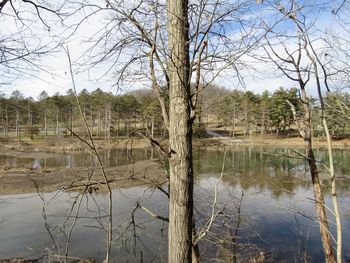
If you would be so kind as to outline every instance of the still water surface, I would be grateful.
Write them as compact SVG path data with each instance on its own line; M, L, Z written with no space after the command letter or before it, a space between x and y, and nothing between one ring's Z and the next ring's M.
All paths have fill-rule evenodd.
M322 248L319 236L319 229L315 218L313 196L307 168L304 160L287 157L289 150L241 147L226 150L195 148L195 204L196 224L199 228L205 225L212 212L211 207L217 187L218 193L215 212L217 216L210 233L200 244L203 259L208 262L213 262L219 258L225 261L229 252L235 250L242 263L252 255L261 251L267 252L274 262L304 262L305 257L309 262L323 262ZM106 237L102 228L106 223L106 194L81 195L77 193L55 192L42 194L41 198L35 193L16 195L0 196L0 258L19 257L36 257L50 253L55 254L57 249L60 254L65 255L67 236L73 223L76 223L70 235L69 256L93 258L101 262L105 255L104 241ZM140 262L141 258L146 262L166 262L167 246L167 224L152 218L143 211L139 209L131 216L137 202L160 215L167 217L167 198L161 191L144 187L133 187L125 189L113 189L113 210L114 240L112 254L120 262ZM341 178L338 186L343 218L344 244L344 254L346 259L350 258L349 236L350 224L350 180L350 150L336 150L335 154L337 173ZM4 156L0 158L1 165L33 166L38 165L43 168L70 167L91 164L94 160L85 153L42 159L24 159ZM156 157L150 150L127 151L115 150L101 153L106 166L113 166ZM327 158L325 151L317 151L318 160L326 162ZM327 204L331 207L329 191L324 180ZM236 234L235 246L228 242ZM78 220L74 220L79 205ZM334 224L330 225L334 234ZM329 219L334 222L330 212Z

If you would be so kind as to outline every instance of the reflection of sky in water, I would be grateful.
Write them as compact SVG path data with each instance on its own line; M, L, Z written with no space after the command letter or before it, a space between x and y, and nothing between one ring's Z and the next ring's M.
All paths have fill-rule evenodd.
M319 228L315 213L314 197L311 189L300 185L294 189L292 193L288 191L276 197L269 188L252 187L244 191L244 195L241 208L242 223L239 231L241 242L256 244L260 248L267 252L272 252L273 257L276 262L287 260L286 262L299 262L302 258L302 251L306 250L307 256L310 257L310 262L323 262L323 258L322 245L320 239ZM218 207L232 203L233 200L237 200L240 196L241 191L239 186L226 181L219 184L218 193ZM214 195L213 190L220 175L207 174L204 178L201 179L196 191L200 198L199 205L206 197L208 203L213 200ZM350 221L348 216L343 218L344 244L348 244L350 241L349 235L346 235L350 228ZM344 215L349 212L348 205L350 198L349 196L343 196L340 200L340 205ZM344 256L350 258L350 247L344 245ZM331 197L327 194L326 201L326 205L332 208ZM331 223L336 221L329 212L328 216ZM335 233L335 225L330 223L332 233ZM234 177L232 181L237 181Z
M75 167L97 165L97 159L92 154L85 152L78 152L70 154L60 154L56 156L52 157L34 158L23 158L20 156L14 157L10 156L0 155L0 166L8 168L31 168L35 169L70 168ZM114 149L110 150L100 151L100 157L105 167L113 167L119 165L127 164L140 160L151 159L157 153L152 153L153 150L149 149L136 149L134 150Z
M323 261L318 224L303 216L314 217L314 206L310 190L300 187L291 194L287 193L274 197L269 189L251 188L245 192L241 209L242 222L239 232L239 242L254 244L265 251L271 251L275 260L289 260L292 256L295 260L303 244L312 260L311 262L319 262ZM118 250L113 252L118 254L118 258L126 258L130 256L131 262L137 262L142 249L145 262L159 255L159 248L166 255L166 230L161 231L162 226L159 221L151 218L141 210L136 213L135 221L138 225L137 232L139 237L136 257L131 254L133 246L132 232L123 232L130 221L130 212L138 199L151 210L165 216L167 215L166 197L158 191L151 190L141 187L134 187L127 189L113 191L115 235L118 240ZM36 251L44 252L45 248L51 247L49 238L44 228L44 223L41 213L43 204L36 194L25 194L10 196L2 196L1 200L7 204L0 207L0 244L0 257L23 256L34 256ZM106 194L94 194L95 200L84 196L79 220L73 234L71 250L74 256L94 257L101 261L104 255L104 236L102 231L96 229L97 224L94 218L99 215L94 202L99 204L103 215L107 206L106 201ZM60 193L52 199L53 194L45 194L46 206L49 221L53 232L63 250L64 239L54 227L61 225L77 193ZM210 205L213 199L213 193L218 177L213 175L203 177L197 184L195 194L197 207L203 207L201 214L210 212ZM240 189L237 185L221 182L218 188L218 210L224 204L237 204L237 199L240 195ZM341 200L343 209L350 200L347 196ZM345 221L344 226L344 231L349 230L349 221ZM344 243L346 244L350 241L348 235L344 235ZM345 254L349 256L349 248L345 247Z
M11 200L10 204L0 207L1 214L0 215L0 257L4 258L8 257L33 256L52 248L50 240L44 226L44 221L41 213L43 204L39 197L35 194L21 194L23 195L6 196L2 196L2 200ZM119 241L118 258L128 258L133 246L132 239L130 238L132 233L124 230L130 220L130 212L134 206L139 197L143 196L140 201L146 205L150 209L165 216L167 211L166 203L163 194L148 192L144 193L145 188L140 187L136 187L125 190L117 190L113 191L114 213L113 219L116 237ZM73 255L78 257L95 258L101 263L105 254L104 249L104 243L105 237L104 232L96 228L99 226L95 218L99 215L95 202L99 204L102 216L107 208L105 201L107 197L103 194L95 194L94 200L90 197L84 196L80 216L81 216L74 231L71 248ZM138 244L143 244L140 248L145 251L144 256L145 262L159 254L158 250L162 241L163 245L163 250L166 254L166 245L164 240L165 236L162 239L158 222L154 220L140 210L135 215L135 220L138 225L137 232L139 236ZM64 237L56 227L61 226L72 204L75 193L60 193L50 200L54 195L51 193L45 195L47 217L53 234L56 238L61 249L62 255L64 252ZM66 228L67 232L72 221L68 221Z
M267 169L274 173L288 171L291 173L307 173L307 166L305 160L290 158L287 154L296 154L284 148L242 147L237 147L229 149L226 159L227 164L225 165L226 169L233 169L236 171L255 172L262 168ZM44 168L67 168L83 166L97 165L97 160L92 154L85 152L77 152L72 154L58 155L54 157L42 158L23 158L20 156L15 157L0 155L0 166L5 167ZM131 163L135 161L156 158L158 158L157 153L148 148L143 149L135 149L131 150L121 149L116 149L100 151L100 158L106 167L111 167L119 165ZM204 172L213 171L217 172L220 170L223 157L223 147L217 147L216 149L208 151L202 148L194 148L194 157L195 155L194 165L196 170L200 171L204 168ZM334 150L335 167L338 173L346 175L350 175L350 151L342 150ZM318 150L316 153L317 159L321 162L327 162L328 158L325 150Z
M35 159L33 162L33 164L32 168L35 169L40 169L41 167L40 160L39 159Z
M307 182L309 178L302 161L265 155L258 151L244 149L234 150L226 154L225 171L222 181L218 186L218 209L225 207L226 211L236 216L237 206L241 191L240 182L245 194L242 201L241 212L242 221L238 234L240 243L253 245L267 252L271 252L275 261L287 260L287 262L301 261L299 257L305 248L311 262L323 262L322 246L319 237L319 228L315 216L312 190ZM119 259L124 261L129 257L130 262L140 262L140 253L143 252L144 262L150 262L154 256L157 262L161 260L159 256L165 256L167 247L165 242L167 233L160 221L151 218L141 210L137 212L135 218L137 225L137 251L133 254L133 245L132 232L124 230L130 219L130 214L138 198L149 209L162 215L167 216L166 198L158 190L152 191L141 186L127 189L113 191L114 210L114 222L117 244L113 246L113 255L117 254ZM42 213L43 204L36 194L24 194L11 196L0 196L0 258L16 256L30 256L51 248L49 237L45 231ZM104 233L96 228L97 224L96 218L99 214L95 202L99 204L103 215L107 206L105 194L97 193L95 199L85 196L82 201L81 216L73 233L71 251L74 256L92 257L100 261L104 258ZM201 216L199 221L203 223L211 211L210 206L213 200L215 186L222 167L223 151L205 151L199 150L194 153L202 159L195 159L195 171L202 174L195 181L195 196L196 214ZM53 193L48 193L45 197L48 219L55 236L58 237L60 249L64 252L64 237L55 226L61 226L77 193L60 193L51 200ZM350 242L350 236L347 234L350 228L349 209L347 205L350 201L348 183L340 183L341 194L340 201L343 212L344 246L345 257L350 258L350 247L345 246ZM70 167L94 162L90 154L64 156L64 164ZM113 165L133 159L125 156L126 152L104 153L103 158ZM132 155L134 159L149 157L149 152L142 150ZM226 231L225 227L219 224L217 231L221 234ZM326 200L328 206L333 207L328 193ZM44 168L42 158L35 162ZM335 226L331 223L331 229L334 234ZM340 154L340 159L350 154ZM341 168L347 171L346 164ZM51 162L46 159L46 166ZM212 249L207 253L215 253ZM330 222L335 220L330 216ZM65 229L69 229L68 223Z

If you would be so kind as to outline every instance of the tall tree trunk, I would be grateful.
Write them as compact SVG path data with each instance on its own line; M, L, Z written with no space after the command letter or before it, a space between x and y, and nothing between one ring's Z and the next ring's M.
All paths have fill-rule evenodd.
M6 137L5 122L4 113L2 109L1 111L1 116L2 124L4 139Z
M56 108L56 135L60 134L59 133L59 110L60 109Z
M170 56L168 68L169 72L170 89L169 94L170 103L169 108L169 136L170 152L169 154L170 174L169 228L168 243L169 252L168 257L168 262L176 262L180 263L191 262L192 256L192 227L193 205L193 175L192 152L192 123L190 101L190 91L188 37L188 0L167 0L168 14L169 50Z
M265 131L265 117L266 119L265 114L266 114L265 110L262 111L262 115L261 130L261 135L264 135Z
M151 138L154 138L154 127L155 117L156 116L152 115L151 120Z
M324 251L326 260L327 263L335 263L334 253L332 247L331 243L331 239L325 207L325 203L319 177L317 166L312 147L311 140L307 140L306 142L308 162L310 169L311 176L313 187L314 196L316 201L316 209L319 220L321 237Z
M202 101L200 100L198 104L198 109L199 107L198 112L198 126L200 131L201 131L202 125Z
M129 138L128 129L128 119L127 118L129 117L124 117L124 130L125 134L127 137L128 138Z
M91 104L90 106L90 115L91 121L90 119L91 125L91 135L93 138L93 131L94 125L93 112L93 108Z
M45 140L47 137L48 132L47 129L47 113L45 108L44 115L44 126Z
M28 107L28 125L29 135L31 139L32 141L34 137L33 125L33 122L32 113L30 109Z
M120 124L120 107L118 104L117 109L117 139L119 139Z
M74 115L73 117L74 113L74 109L72 103L71 105L71 117L70 122L71 122L70 124L71 128L70 126L71 132L71 136L73 136L74 122ZM85 114L84 117L85 119Z
M105 141L110 141L110 137L111 121L111 108L110 104L107 104L105 110Z
M236 106L234 105L233 111L232 126L232 137L235 137L236 119Z
M97 118L97 136L99 139L100 133L100 111L98 111Z
M331 189L333 206L336 223L336 255L337 253L336 260L337 263L343 263L342 248L342 225L341 220L340 209L337 195L335 171L334 166L332 144L332 140L329 131L328 122L327 124L326 115L324 101L322 93L321 86L320 78L318 72L318 67L316 61L312 56L307 49L307 54L312 62L314 68L315 74L318 93L320 101L321 109L321 117L324 130L326 136L328 149L329 167L328 172L329 170L331 185ZM310 46L317 60L320 64L324 72L325 69L318 59L314 49L310 42ZM325 74L324 83L328 89L328 84L327 79Z
M16 126L15 125L16 128L16 137L20 136L19 135L19 114L17 109L16 112L16 122L15 120Z
M305 147L307 158L308 163L310 170L313 188L313 191L316 203L316 209L317 215L319 219L321 238L325 255L326 263L336 263L332 246L330 233L325 206L324 196L323 194L320 182L318 170L313 150L312 141L312 130L311 111L311 107L309 101L304 88L301 84L301 94L305 116L304 117L305 128L304 129L304 135Z
M244 134L244 138L245 140L247 135L248 129L248 111L246 107L245 111L244 116L245 114L245 122L244 127L245 125Z
M5 131L6 139L8 139L9 135L9 125L8 110L7 106L6 104L5 113L5 126L6 124Z
M332 140L329 131L328 125L323 110L323 118L322 116L324 128L326 135L328 147L329 166L329 170L331 182L331 186L332 200L334 209L334 213L336 221L337 237L337 243L336 241L337 249L336 248L337 255L337 263L342 263L343 260L342 255L342 246L343 248L342 241L342 228L340 210L337 194L336 187L336 181L334 165L333 156L332 144Z
M108 105L106 105L105 109L104 124L104 140L107 141L108 134L106 133L108 133L107 128L108 130Z

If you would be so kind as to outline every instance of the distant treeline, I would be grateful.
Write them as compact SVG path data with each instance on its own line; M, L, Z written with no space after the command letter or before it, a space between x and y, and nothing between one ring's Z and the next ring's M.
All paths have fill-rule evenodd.
M217 104L217 116L220 124L226 126L234 136L236 130L236 126L240 126L245 137L249 133L257 134L272 133L279 135L282 134L290 134L294 131L297 132L297 122L303 121L301 108L302 104L298 89L294 88L288 89L280 88L272 93L266 91L260 95L249 91L246 92L236 91L231 92L220 99ZM337 93L328 93L324 98L326 115L328 123L332 136L345 137L349 131L350 115L350 97L348 93ZM323 129L319 101L311 99L312 111L312 120L314 135L323 135ZM293 104L296 111L297 116L293 116L291 103Z
M267 133L279 135L291 134L295 131L296 125L290 105L294 104L297 114L300 114L301 103L297 89L293 88L289 89L280 88L272 93L266 91L261 94L251 92L235 91L215 86L211 86L200 92L196 118L194 126L194 135L201 136L205 134L205 129L222 129L232 136L263 135ZM92 133L96 137L108 140L112 137L129 136L142 133L148 136L167 136L167 132L162 119L162 113L158 100L151 90L137 90L121 95L117 95L97 89L91 93L84 89L78 95L83 115ZM68 136L76 134L84 134L82 120L73 91L68 89L65 96L58 93L50 97L44 90L35 101L33 98L26 98L18 91L13 91L9 98L0 97L0 106L2 138L28 136ZM342 137L348 135L350 112L350 96L346 93L337 92L325 95L326 111L329 125L333 136ZM323 135L318 102L314 100L313 105L313 118L314 134Z

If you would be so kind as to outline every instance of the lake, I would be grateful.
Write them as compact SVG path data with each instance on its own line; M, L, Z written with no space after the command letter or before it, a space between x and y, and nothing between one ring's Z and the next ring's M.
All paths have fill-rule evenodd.
M194 148L195 194L195 216L197 229L205 228L212 213L216 216L208 235L199 243L202 259L206 262L226 261L234 253L237 262L244 262L261 252L265 253L270 260L276 262L323 262L323 255L307 165L295 152L287 149L255 147L215 148ZM105 193L101 192L89 194L57 191L49 193L31 193L15 195L0 195L0 258L22 257L39 258L46 262L48 253L56 260L57 254L64 255L68 249L68 254L72 259L81 257L94 259L101 263L105 255L105 236L107 197ZM167 217L167 196L158 189L140 186L113 190L113 238L112 255L117 262L167 262L167 223L152 217L142 209L134 209L136 203L161 216ZM350 161L350 150L335 150L336 171L339 176L338 190L343 222L344 244L344 258L350 259L349 235L350 223ZM78 153L42 159L35 159L4 156L0 156L0 165L13 167L20 166L27 167L56 168L84 166L95 162L93 157L85 153ZM130 151L122 150L101 151L102 160L109 167L157 157L156 153L148 149ZM323 170L321 176L325 191L327 206L332 207L326 173ZM327 162L327 156L325 151L319 149L316 153L319 162ZM331 231L335 233L334 219L329 211ZM212 207L215 194L217 198L214 211Z

